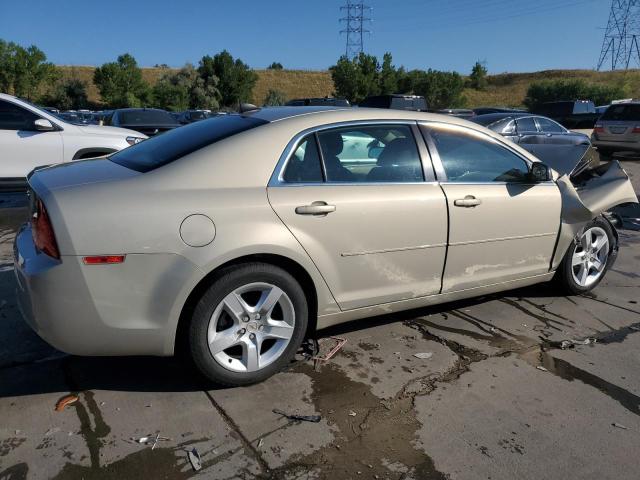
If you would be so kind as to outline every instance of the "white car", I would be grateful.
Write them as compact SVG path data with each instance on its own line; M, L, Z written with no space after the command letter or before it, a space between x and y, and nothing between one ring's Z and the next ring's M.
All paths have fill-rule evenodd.
M112 127L89 125L76 125L63 120L32 104L9 95L0 93L0 186L8 187L26 185L26 175L36 167L82 159L97 157L118 151L141 141L148 137L136 131Z

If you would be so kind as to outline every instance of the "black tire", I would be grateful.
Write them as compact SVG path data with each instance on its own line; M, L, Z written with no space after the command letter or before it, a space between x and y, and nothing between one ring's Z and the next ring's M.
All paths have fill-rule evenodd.
M189 328L189 347L193 360L198 368L208 379L221 386L241 386L261 382L276 373L289 364L300 347L305 335L308 323L308 309L306 297L303 290L293 276L279 267L265 263L247 263L229 267L221 272L196 305ZM227 369L216 360L209 349L208 334L209 323L216 308L228 294L243 286L257 282L266 283L279 287L287 296L295 313L295 322L292 335L288 343L278 358L265 367L253 372L238 372Z
M615 152L614 150L606 148L599 148L598 146L597 150L600 156L600 160L603 161L611 161Z
M593 290L602 280L615 259L617 248L617 239L613 231L611 224L605 219L601 217L598 217L584 227L584 232L594 227L600 227L606 234L609 244L607 259L603 270L595 281L587 286L583 286L578 283L574 277L572 263L573 255L578 244L575 239L570 245L563 259L556 272L554 279L559 286L569 295L579 295Z

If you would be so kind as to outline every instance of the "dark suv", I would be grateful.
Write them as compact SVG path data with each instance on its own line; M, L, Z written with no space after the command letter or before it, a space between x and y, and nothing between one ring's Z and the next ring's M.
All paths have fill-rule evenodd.
M548 117L558 122L568 129L580 129L593 128L599 115L596 111L595 104L589 100L577 100L575 101L566 101L546 102L536 108L532 109L532 113Z
M379 108L393 109L415 111L427 111L427 104L425 98L422 96L395 94L387 95L372 96L368 97L358 104L360 107Z

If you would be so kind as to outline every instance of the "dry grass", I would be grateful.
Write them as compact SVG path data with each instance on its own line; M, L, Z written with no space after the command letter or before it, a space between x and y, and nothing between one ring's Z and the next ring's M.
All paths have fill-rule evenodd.
M591 70L550 70L541 72L525 73L506 73L489 76L489 87L484 92L466 89L464 93L469 107L494 105L518 107L522 106L528 87L532 82L548 79L583 79L588 82L623 86L630 97L640 97L640 70L632 70L625 72L598 72ZM269 89L281 90L288 99L304 97L321 97L333 94L334 86L328 71L274 70L257 70L258 79L253 92L253 103L261 105ZM76 77L86 82L90 101L99 102L99 93L93 82L94 67L84 66L62 66L61 68L64 77ZM158 68L143 68L142 73L145 79L152 85L166 69Z

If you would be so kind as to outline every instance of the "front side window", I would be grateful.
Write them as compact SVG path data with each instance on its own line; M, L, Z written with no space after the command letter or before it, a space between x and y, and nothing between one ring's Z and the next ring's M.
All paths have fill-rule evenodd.
M520 118L516 119L516 124L518 133L530 133L532 132L537 133L537 128L534 119L531 117Z
M537 117L536 120L541 131L545 133L563 133L565 132L564 128L557 123L549 119L542 117Z
M524 160L492 139L481 134L469 130L435 127L430 130L434 142L449 182L482 182L521 182L527 178L528 166Z
M420 156L410 127L406 125L364 125L321 131L317 134L321 149L326 175L326 182L420 182L424 180Z
M0 100L0 130L6 130L27 131L34 130L34 123L39 117L35 114L27 110L12 103Z

